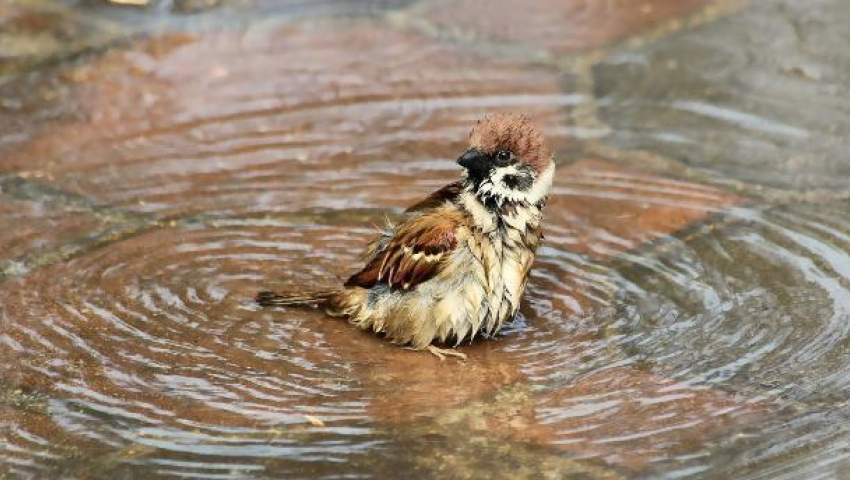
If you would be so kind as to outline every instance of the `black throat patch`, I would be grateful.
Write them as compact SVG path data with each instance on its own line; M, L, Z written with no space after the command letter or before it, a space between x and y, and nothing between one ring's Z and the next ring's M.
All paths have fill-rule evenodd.
M521 173L514 175L505 175L502 180L504 185L511 190L528 191L534 183L534 178L530 175Z

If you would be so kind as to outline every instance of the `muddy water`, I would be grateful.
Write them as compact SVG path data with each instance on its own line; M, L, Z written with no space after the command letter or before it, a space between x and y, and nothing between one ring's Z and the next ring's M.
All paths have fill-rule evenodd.
M4 84L0 138L3 194L14 199L0 217L9 228L32 216L50 223L63 214L79 229L52 228L58 241L37 243L37 223L21 235L0 234L6 250L0 294L0 469L11 476L245 478L410 476L603 478L716 476L794 477L841 474L850 438L847 346L850 341L850 236L847 201L834 194L826 199L782 200L722 182L647 156L597 148L598 137L576 121L595 101L580 86L580 72L445 40L368 18L291 21L286 18L152 35L36 70ZM393 346L311 309L259 310L250 299L259 289L331 286L351 273L377 224L460 173L452 160L461 151L471 122L484 111L522 109L542 125L558 153L559 168L547 214L546 234L521 313L500 337L460 347L469 362L445 361ZM613 94L602 100L605 116L634 105ZM751 126L779 121L762 112L748 117Z

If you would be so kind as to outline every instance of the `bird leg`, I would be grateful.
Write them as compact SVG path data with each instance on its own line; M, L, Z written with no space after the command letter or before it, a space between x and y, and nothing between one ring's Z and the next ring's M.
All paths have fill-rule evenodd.
M467 359L467 355L461 352L459 352L453 349L445 349L439 348L433 345L429 345L426 349L427 351L436 356L442 361L446 360L446 355L451 356L457 357L465 362Z

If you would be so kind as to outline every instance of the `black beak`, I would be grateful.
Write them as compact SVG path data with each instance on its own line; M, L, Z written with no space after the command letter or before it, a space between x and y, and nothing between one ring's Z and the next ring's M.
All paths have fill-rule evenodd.
M488 166L488 157L479 150L473 148L466 151L456 162L468 170L474 172L479 172L485 170Z

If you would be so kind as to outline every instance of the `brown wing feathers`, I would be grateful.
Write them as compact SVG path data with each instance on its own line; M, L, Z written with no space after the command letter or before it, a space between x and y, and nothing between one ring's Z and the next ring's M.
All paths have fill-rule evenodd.
M434 192L428 196L428 197L406 209L405 212L414 212L421 211L432 208L438 208L446 202L454 199L463 191L463 181L458 181L449 184Z
M381 251L377 253L365 267L346 282L345 286L358 286L369 289L379 283L385 283L394 288L409 289L432 278L438 273L444 257L456 247L456 230L461 219L458 214L449 212L443 208L434 213L418 216L398 226L393 237Z

